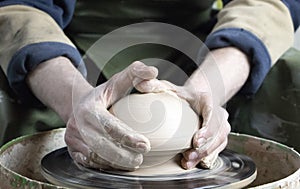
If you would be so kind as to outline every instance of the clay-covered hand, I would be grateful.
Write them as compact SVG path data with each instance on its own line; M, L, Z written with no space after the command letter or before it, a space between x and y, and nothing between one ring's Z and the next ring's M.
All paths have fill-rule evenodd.
M136 170L143 161L143 154L148 152L150 149L150 143L148 139L142 135L134 131L125 124L110 113L107 109L109 107L115 102L126 95L135 85L146 80L155 79L158 73L156 68L147 66L139 62L135 62L121 72L115 75L109 80L96 88L92 88L86 95L73 105L73 116L68 120L65 138L71 157L77 162L85 166L90 167L104 169L109 168L113 168L125 170Z
M227 138L230 131L230 126L227 120L228 114L226 110L220 106L216 106L213 102L212 97L209 92L200 92L194 88L191 85L177 86L167 81L152 79L154 80L147 81L140 83L137 87L138 90L144 92L159 92L163 91L170 90L174 92L180 97L188 101L191 106L194 110L200 116L202 120L199 127L200 128L195 134L192 141L193 147L183 153L183 157L181 163L185 169L189 169L194 167L200 163L201 166L207 168L211 168L213 164L217 158L219 153L226 147L227 143Z

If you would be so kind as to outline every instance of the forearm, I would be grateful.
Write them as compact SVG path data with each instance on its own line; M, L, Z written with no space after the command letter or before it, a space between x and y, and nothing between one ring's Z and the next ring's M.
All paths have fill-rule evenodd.
M286 50L292 46L293 42L294 32L293 23L290 11L284 3L287 1L273 0L268 0L264 1L258 0L241 0L237 1L231 1L219 12L217 22L212 32L206 39L205 43L209 49L218 49L233 46L246 53L251 64L251 72L247 81L241 90L241 93L251 96L255 94L258 90L268 72L278 59Z
M199 67L192 75L186 83L185 86L188 86L188 88L192 88L199 94L203 92L207 92L212 96L214 101L214 105L224 105L233 95L239 91L246 81L249 75L250 71L250 65L247 56L242 52L236 48L232 47L227 47L225 48L218 49L211 51L211 52L204 61Z
M73 100L74 94L78 98L86 95L93 88L85 79L81 74L73 65L70 60L64 57L56 57L58 58L51 59L40 64L27 76L27 82L30 88L36 97L43 103L47 106L51 108L58 113L61 118L66 122L70 117L72 113L74 101ZM76 87L72 86L76 83Z
M86 71L80 67L81 55L64 33L60 25L56 22L59 18L55 19L45 12L38 9L42 7L36 7L21 5L12 5L18 1L11 1L7 0L0 3L0 23L2 23L0 30L0 42L1 46L0 51L1 66L7 75L10 86L18 98L21 102L30 106L40 106L41 104L34 96L26 83L26 79L29 73L33 71L38 65L46 60L49 60L56 57L63 56L71 60L75 67L83 73ZM45 5L47 3L40 3L35 1L31 3L42 5L46 8L48 7L51 13L52 8ZM53 9L58 9L55 5Z

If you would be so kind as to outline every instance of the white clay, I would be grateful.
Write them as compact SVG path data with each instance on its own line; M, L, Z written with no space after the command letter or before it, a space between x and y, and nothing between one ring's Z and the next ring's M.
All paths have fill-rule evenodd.
M151 151L144 155L144 160L142 166L143 167L151 166L163 163L169 160L179 153L191 147L192 138L194 134L199 128L199 121L198 116L192 109L186 101L180 98L175 94L171 92L165 92L161 93L133 94L123 98L113 105L110 111L113 114L134 130L144 135L150 140L151 146Z

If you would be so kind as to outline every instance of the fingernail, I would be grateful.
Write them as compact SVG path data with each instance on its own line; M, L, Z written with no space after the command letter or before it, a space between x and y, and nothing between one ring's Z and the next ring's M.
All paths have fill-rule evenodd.
M137 149L140 151L138 152L145 153L149 152L151 148L148 144L143 142L139 142L138 144L137 142Z
M202 127L198 132L198 136L205 136L207 132L207 127ZM202 124L202 126L203 126L203 125Z
M189 161L187 162L186 163L186 168L189 169L193 168L193 164L194 166L193 162Z
M193 159L193 160L197 158L198 158L198 156L197 152L191 152L189 156L189 159Z

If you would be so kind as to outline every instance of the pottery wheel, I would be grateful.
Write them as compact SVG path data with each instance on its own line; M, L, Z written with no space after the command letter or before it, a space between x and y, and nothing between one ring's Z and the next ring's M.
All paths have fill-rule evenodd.
M253 161L247 156L228 150L221 152L213 168L209 170L207 169L196 168L191 170L183 170L178 164L179 157L173 159L163 165L156 166L149 169L153 174L148 173L144 175L137 172L108 171L97 170L83 167L74 162L69 155L66 147L52 152L46 155L41 162L42 173L47 180L52 183L61 186L76 188L156 188L160 187L167 188L221 188L241 188L250 184L256 177L256 167ZM142 173L143 171L137 170Z

